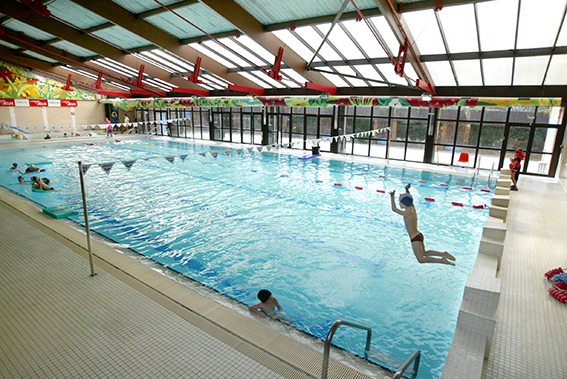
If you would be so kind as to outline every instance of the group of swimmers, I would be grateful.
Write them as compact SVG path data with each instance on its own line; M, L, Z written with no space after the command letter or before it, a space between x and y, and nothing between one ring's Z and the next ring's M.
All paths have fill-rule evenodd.
M33 164L29 164L24 173L20 170L17 163L13 163L10 169L12 171L17 172L21 174L18 178L18 182L21 184L28 183L32 183L32 188L38 190L56 190L50 185L56 181L46 178L41 178L38 176L32 176L30 181L26 181L23 175L31 173L38 173L44 171L38 167Z

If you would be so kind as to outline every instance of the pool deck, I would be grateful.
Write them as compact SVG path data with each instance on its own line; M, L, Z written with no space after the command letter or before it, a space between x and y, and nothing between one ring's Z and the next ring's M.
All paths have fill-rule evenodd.
M7 191L0 190L0 238L2 242L0 253L0 373L2 378L119 377L154 378L158 377L225 378L320 378L322 359L322 344L308 339L299 343L279 333L283 326L222 305L192 290L175 280L116 251L101 241L92 241L97 275L90 277L84 233L43 214L38 206ZM507 235L499 274L502 284L494 337L489 357L485 362L482 378L565 378L567 363L563 347L567 337L567 305L559 303L548 294L543 274L552 268L567 267L567 223L567 195L559 184L546 179L522 176L519 183L520 191L512 192L507 221ZM330 367L329 378L358 378L383 377L369 365L360 372L340 362L342 353L335 352Z

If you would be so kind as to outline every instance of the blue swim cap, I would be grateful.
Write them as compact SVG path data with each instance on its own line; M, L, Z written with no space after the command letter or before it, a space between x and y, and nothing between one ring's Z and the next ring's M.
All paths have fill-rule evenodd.
M13 163L12 165L13 167L17 167L19 165L17 163Z
M413 203L413 197L408 193L401 193L399 197L399 202L404 205L407 206L411 206Z

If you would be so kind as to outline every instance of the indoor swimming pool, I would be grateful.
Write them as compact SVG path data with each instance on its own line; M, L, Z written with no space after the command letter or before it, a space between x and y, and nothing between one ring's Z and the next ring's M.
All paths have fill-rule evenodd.
M0 151L1 185L44 206L65 204L80 213L70 219L84 224L77 160L88 166L85 179L91 229L126 247L246 305L257 304L256 292L264 288L271 289L295 328L324 340L331 325L340 318L370 326L373 331L372 348L404 361L415 349L422 349L419 378L439 378L451 343L467 276L472 271L488 211L483 205L490 204L495 185L486 179L378 165L322 159L298 159L297 155L276 151L260 152L255 148L213 146L165 139L150 139L55 146ZM398 193L411 183L425 248L449 252L456 257L456 266L417 263L401 216L392 212L388 193L394 189ZM47 170L39 175L56 181L53 185L58 191L32 192L29 184L19 184L15 173L7 171L14 161L20 164L35 162ZM334 344L358 355L363 355L366 333L355 329L340 328L335 335ZM113 163L106 173L98 164Z

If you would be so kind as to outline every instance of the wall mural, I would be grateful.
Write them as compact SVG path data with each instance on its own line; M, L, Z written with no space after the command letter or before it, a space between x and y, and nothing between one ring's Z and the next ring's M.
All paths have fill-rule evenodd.
M9 66L0 62L0 98L9 99L51 99L74 100L95 100L95 95L89 92L81 91L72 88L68 91L63 89L64 85L58 82L45 78L41 77L17 68Z
M377 106L400 107L420 107L441 108L453 106L484 107L540 106L560 106L563 98L472 98L450 97L433 97L430 101L426 101L419 97L361 97L318 96L314 97L250 97L228 98L194 98L150 99L116 99L100 100L101 103L108 103L117 108L127 111L137 108L175 108L198 107L253 107L270 106L293 107L324 107L336 105L353 106Z

